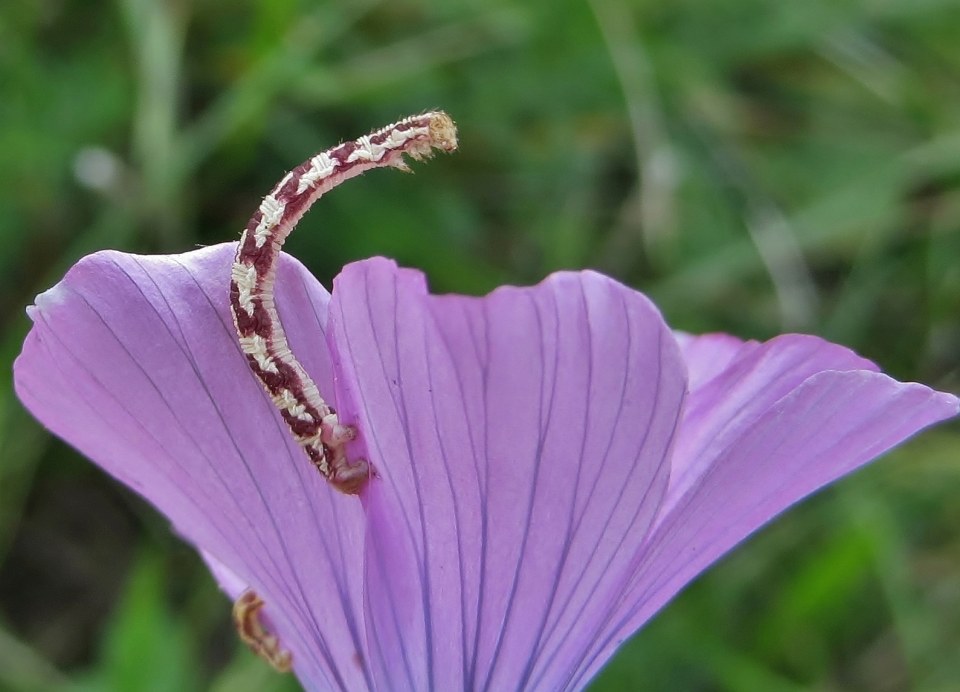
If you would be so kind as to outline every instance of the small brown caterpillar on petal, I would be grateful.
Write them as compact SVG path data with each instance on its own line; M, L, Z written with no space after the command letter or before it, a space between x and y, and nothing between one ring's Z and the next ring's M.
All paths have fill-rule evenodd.
M241 639L254 653L268 662L273 668L282 673L289 672L292 666L292 654L288 651L281 648L277 636L271 633L264 627L260 612L264 606L264 601L252 590L246 590L236 601L233 608L233 619Z

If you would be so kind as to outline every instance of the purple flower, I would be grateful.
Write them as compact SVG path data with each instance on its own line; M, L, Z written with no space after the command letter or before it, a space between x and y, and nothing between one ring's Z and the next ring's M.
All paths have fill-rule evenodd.
M484 298L428 295L423 275L378 257L348 265L335 280L331 296L297 260L279 255L275 302L290 347L343 422L358 433L345 447L347 458L368 460L375 474L355 497L337 493L310 463L241 352L231 315L230 281L237 245L224 244L178 255L144 257L109 251L85 257L28 310L34 324L15 366L15 387L22 401L43 424L155 505L204 556L225 591L235 600L250 589L257 596L242 634L282 667L291 655L294 672L308 689L563 689L584 687L623 642L700 572L769 519L812 492L876 457L926 426L958 414L958 399L917 384L896 382L853 352L814 337L789 334L760 344L722 335L693 336L673 334L647 297L594 272L553 274L534 288L502 287Z

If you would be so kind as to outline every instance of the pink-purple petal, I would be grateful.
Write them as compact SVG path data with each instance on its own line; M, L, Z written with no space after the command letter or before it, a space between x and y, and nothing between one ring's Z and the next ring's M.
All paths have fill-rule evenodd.
M381 686L446 689L555 688L576 669L595 631L614 614L610 611L627 583L667 484L669 452L684 395L685 376L677 344L654 307L643 296L595 273L557 274L531 289L501 288L483 299L428 295L422 275L384 260L370 260L346 267L335 283L329 334L341 379L337 382L341 416L357 425L361 436L351 452L371 459L379 474L363 499L370 520L367 577L368 627L383 640L380 650L398 647L375 674Z
M680 500L662 514L643 556L642 565L624 596L619 616L593 644L589 662L576 678L581 684L594 675L624 639L637 630L683 587L717 559L780 512L825 485L877 457L921 429L958 413L958 398L915 383L901 383L871 370L825 370L809 377L772 405L737 423L737 429L728 431L716 448L709 449L710 464ZM698 429L688 430L685 416L679 433L678 450L685 435L698 434ZM821 347L821 356L830 351L827 344ZM850 364L857 364L856 356L849 354ZM724 401L713 402L722 410Z
M222 245L176 256L140 257L113 252L96 253L75 265L60 284L41 295L30 311L34 324L15 366L15 385L21 400L42 423L158 507L174 524L177 531L230 572L233 591L239 582L256 589L267 603L266 612L286 648L293 652L296 672L307 684L355 687L368 683L355 660L364 655L361 603L363 520L358 503L332 492L294 442L240 353L226 305L234 245ZM289 340L322 386L331 387L332 372L323 333L329 296L298 262L286 257L281 263L277 302L289 323Z
M876 365L846 348L813 336L790 334L777 337L764 343L744 342L732 349L735 341L732 337L714 335L687 337L682 349L689 370L700 374L691 390L684 412L683 433L679 436L672 460L671 477L663 512L669 512L732 440L741 434L743 428L814 374L827 370L854 370L877 371Z
M695 391L726 369L730 362L756 348L759 344L754 341L745 341L724 333L714 333L699 335L694 335L684 332L676 331L674 334L680 347L682 355L687 366L689 391Z

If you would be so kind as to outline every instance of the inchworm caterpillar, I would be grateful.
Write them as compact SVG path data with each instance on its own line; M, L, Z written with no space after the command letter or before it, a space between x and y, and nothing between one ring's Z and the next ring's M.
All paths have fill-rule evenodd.
M407 118L353 141L339 145L311 158L289 172L264 199L242 233L231 273L230 305L241 348L253 372L261 382L297 441L323 476L337 489L348 494L360 493L371 473L370 465L363 459L350 461L346 458L345 444L356 436L356 429L340 424L335 412L322 398L316 385L290 350L273 301L276 267L283 242L312 203L323 194L344 181L373 168L389 166L409 171L403 155L418 159L431 155L434 149L450 152L457 147L456 131L453 121L447 114L437 111Z
M256 654L267 661L279 672L288 672L292 665L292 656L290 652L281 648L278 638L273 634L267 631L260 616L260 612L264 606L264 602L253 590L245 590L236 601L233 608L233 618L241 639Z

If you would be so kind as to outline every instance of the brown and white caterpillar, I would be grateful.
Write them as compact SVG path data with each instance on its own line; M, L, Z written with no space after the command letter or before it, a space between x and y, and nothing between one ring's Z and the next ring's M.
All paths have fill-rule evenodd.
M263 385L299 444L319 471L337 490L349 494L359 493L372 473L366 460L347 461L344 447L356 434L354 428L340 424L336 413L323 399L316 385L290 350L274 302L276 266L283 242L309 207L323 194L344 181L373 168L393 167L409 171L403 156L419 159L430 156L434 150L453 151L457 145L455 124L447 114L437 111L409 117L350 142L346 142L314 156L289 172L264 199L242 233L231 273L230 288L230 306L240 345L253 372Z

